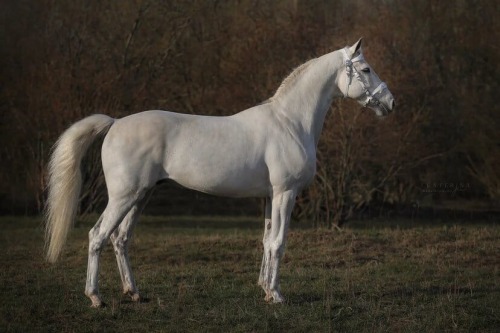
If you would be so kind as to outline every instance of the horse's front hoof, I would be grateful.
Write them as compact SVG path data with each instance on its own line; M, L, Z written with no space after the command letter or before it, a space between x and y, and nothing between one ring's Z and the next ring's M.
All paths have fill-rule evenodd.
M272 298L272 302L275 304L283 303L285 302L285 298L279 293L276 292L273 296Z
M98 295L90 295L87 297L89 297L92 303L91 306L93 308L101 308L105 307L105 303L103 302L102 301Z
M264 298L266 302L271 303L277 304L279 303L283 303L285 302L285 298L282 296L280 292L276 291L267 291L266 294L265 298Z

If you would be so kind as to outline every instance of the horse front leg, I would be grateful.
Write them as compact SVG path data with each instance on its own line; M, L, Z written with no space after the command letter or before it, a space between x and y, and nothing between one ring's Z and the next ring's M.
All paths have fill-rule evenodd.
M291 212L295 202L296 194L296 190L288 190L274 195L272 201L272 209L271 228L268 243L268 266L267 273L265 277L265 281L266 301L271 301L274 303L283 303L285 300L280 291L279 272L279 267L281 259L284 253L286 240L290 221Z
M271 220L272 212L272 203L271 198L267 197L265 204L265 218L264 225L263 248L263 255L260 273L258 283L264 290L266 292L267 285L265 283L269 268L270 253L269 250L270 247L269 238L270 233L272 224Z

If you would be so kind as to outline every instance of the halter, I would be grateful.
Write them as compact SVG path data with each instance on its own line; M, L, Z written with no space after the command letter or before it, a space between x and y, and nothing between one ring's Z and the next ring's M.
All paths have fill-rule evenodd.
M342 49L346 67L346 70L349 80L346 93L344 97L348 97L349 88L352 83L353 75L357 78L364 92L366 97L362 104L366 107L374 107L376 106L381 107L387 112L389 111L379 100L375 95L387 88L387 85L382 81L371 93L364 82L361 77L360 74L353 65L354 62L358 62L365 59L361 53L357 56L351 59L349 57L347 52L347 48Z

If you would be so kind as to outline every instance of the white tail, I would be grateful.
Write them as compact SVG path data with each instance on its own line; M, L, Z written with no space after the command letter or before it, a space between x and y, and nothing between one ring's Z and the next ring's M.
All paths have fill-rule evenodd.
M46 221L46 231L45 236L47 253L46 257L49 262L54 262L58 259L76 214L81 187L81 173L80 166L82 159L91 143L99 136L106 133L115 120L105 115L95 114L75 123L62 134L54 146L53 152L49 162L48 169L49 178L48 185L48 196L45 213Z

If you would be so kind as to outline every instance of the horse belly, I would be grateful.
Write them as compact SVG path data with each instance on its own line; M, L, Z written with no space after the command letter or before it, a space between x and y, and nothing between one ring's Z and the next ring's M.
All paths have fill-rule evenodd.
M189 140L184 139L180 140L182 136L178 137L167 142L167 151L164 164L166 176L185 187L207 193L217 195L235 197L260 197L267 196L269 192L269 176L262 152L249 140L234 139L238 136Z
M200 161L193 161L190 163L186 163L185 167L181 168L168 168L166 171L168 178L187 188L215 195L233 197L263 197L268 195L269 191L269 183L266 179L266 172L260 168L251 168L243 166L233 167L232 168L219 163L212 164L210 163L200 163Z

